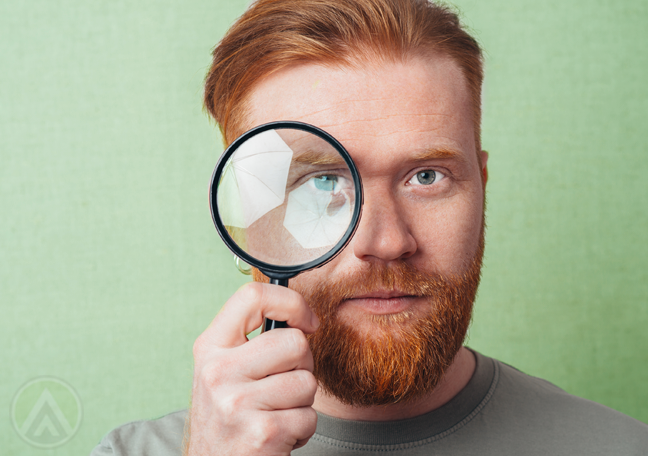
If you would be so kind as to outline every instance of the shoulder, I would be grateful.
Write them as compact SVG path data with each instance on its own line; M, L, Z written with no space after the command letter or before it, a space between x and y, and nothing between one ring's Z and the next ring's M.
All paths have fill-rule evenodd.
M181 410L153 420L146 420L130 422L119 427L107 434L93 451L90 456L106 456L110 455L117 456L178 456L182 454L185 420L188 410Z
M516 435L516 440L522 437L527 444L532 446L537 445L549 451L570 447L579 450L573 454L644 454L648 445L648 425L603 405L569 394L560 388L545 380L525 374L514 368L498 361L492 360L495 365L495 377L491 397L482 412L485 419L498 423L498 429L512 437Z

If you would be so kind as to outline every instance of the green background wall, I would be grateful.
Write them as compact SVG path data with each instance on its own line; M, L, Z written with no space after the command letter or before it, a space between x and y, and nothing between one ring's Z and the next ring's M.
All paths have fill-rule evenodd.
M125 421L154 417L188 405L192 374L191 344L212 319L225 299L244 282L212 226L207 203L207 182L221 148L218 134L201 109L201 83L208 65L210 50L248 2L240 0L92 1L38 0L0 2L0 444L2 454L86 455L107 431ZM596 400L648 423L648 171L646 142L648 105L648 4L645 0L601 1L462 0L457 3L466 21L487 50L483 144L490 153L486 265L468 345L553 382L572 393ZM72 440L55 450L37 450L21 440L12 428L9 411L14 394L25 382L45 374L61 378L75 387L85 409L81 428Z

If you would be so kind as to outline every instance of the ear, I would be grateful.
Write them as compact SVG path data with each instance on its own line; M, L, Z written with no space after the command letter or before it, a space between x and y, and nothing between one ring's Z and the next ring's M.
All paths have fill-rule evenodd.
M487 162L489 157L489 156L488 152L482 150L479 154L480 154L480 158L481 168L483 186L485 190L485 188L488 178Z

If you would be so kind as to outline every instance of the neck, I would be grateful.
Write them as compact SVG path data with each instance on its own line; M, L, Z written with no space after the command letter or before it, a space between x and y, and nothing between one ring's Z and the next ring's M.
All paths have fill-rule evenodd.
M405 419L421 415L441 407L452 399L468 384L475 370L476 362L473 353L463 346L456 355L452 364L448 369L440 382L435 389L415 402L411 403L363 407L356 407L344 404L332 396L325 394L321 389L317 390L313 407L316 411L333 417L350 420L367 421L387 421Z

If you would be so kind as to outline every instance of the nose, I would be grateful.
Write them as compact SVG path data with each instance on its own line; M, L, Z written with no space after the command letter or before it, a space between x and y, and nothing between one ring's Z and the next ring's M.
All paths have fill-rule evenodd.
M368 191L365 187L364 202L361 220L352 242L353 252L356 257L363 261L374 261L379 260L384 262L411 257L417 250L416 241L409 228L402 206L398 204L391 192L382 192Z

